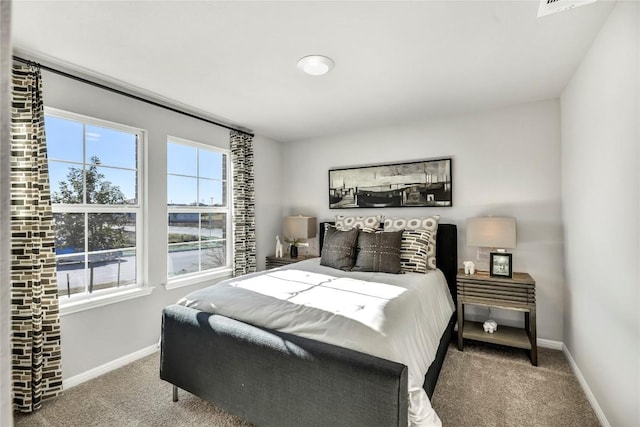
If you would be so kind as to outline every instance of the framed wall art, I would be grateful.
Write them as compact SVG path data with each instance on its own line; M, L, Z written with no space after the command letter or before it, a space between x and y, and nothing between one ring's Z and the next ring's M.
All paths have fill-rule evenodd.
M334 209L401 207L452 207L452 158L439 159L410 162L336 169L329 169L329 208Z
M493 277L512 278L512 253L490 252L490 276Z

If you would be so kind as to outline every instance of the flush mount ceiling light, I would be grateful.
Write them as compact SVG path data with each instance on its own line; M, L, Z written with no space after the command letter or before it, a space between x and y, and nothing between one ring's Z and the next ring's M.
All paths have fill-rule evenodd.
M297 66L299 69L307 74L314 76L320 76L325 74L332 69L334 65L334 61L330 58L325 56L319 55L310 55L302 58L298 61Z

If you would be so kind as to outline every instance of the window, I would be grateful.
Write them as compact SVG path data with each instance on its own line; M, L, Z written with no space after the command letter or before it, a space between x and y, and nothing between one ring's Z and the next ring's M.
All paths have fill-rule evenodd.
M231 221L228 185L229 158L228 151L170 136L167 145L167 192L168 214L168 279L187 278L230 269L231 249L227 236Z
M143 131L125 126L57 110L45 109L45 126L54 224L56 235L56 258L59 302L80 300L96 293L102 294L129 289L140 283L142 235L141 170Z

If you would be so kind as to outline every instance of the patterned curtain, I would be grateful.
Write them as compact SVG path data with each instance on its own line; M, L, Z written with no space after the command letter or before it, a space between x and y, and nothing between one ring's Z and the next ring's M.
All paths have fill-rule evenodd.
M41 74L39 68L31 66L15 66L12 75L11 158L10 196L11 202L11 335L14 409L24 412L31 412L40 408L42 400L57 395L62 389L60 326L56 274L53 221L51 209L43 108Z
M230 131L230 143L233 177L234 238L235 253L234 258L234 277L256 271L256 248L255 213L254 166L252 136L236 131Z

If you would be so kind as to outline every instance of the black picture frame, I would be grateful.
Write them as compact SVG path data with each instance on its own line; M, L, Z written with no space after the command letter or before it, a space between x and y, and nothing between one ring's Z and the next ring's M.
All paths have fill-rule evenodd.
M512 278L513 271L512 270L512 253L492 252L490 254L490 277Z
M366 208L407 207L452 207L452 192L453 188L452 175L452 157L426 160L398 163L383 164L344 168L333 168L328 171L329 179L329 209Z

